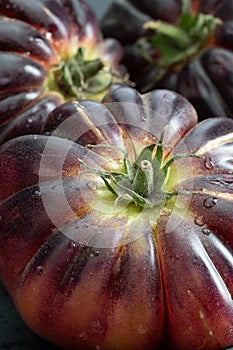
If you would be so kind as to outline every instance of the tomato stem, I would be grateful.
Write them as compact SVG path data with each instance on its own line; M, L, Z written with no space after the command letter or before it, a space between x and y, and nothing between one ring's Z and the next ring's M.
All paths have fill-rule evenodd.
M100 58L94 58L92 59L85 57L85 48L80 48L74 56L63 61L57 66L51 69L51 74L48 80L48 87L52 90L56 90L66 97L66 101L72 98L83 98L89 95L93 96L93 95L101 93L108 89L109 86L113 83L113 79L121 79L116 77L110 67L105 65Z
M165 191L164 187L167 181L167 177L169 173L169 169L173 162L179 159L189 157L200 157L194 154L178 154L164 162L164 148L168 148L163 143L164 134L166 129L164 129L161 135L159 142L154 143L142 149L136 160L132 163L128 160L128 155L126 151L113 145L102 144L96 145L87 145L92 148L98 147L107 148L119 151L124 155L124 168L122 172L110 171L100 169L96 169L89 166L82 160L79 160L80 164L84 166L86 170L85 172L91 172L100 176L109 191L116 197L116 201L118 201L126 198L137 205L144 208L152 208L180 194L191 194L191 192L176 190L170 193Z
M138 40L137 45L141 51L143 57L148 60L149 64L157 64L158 68L158 73L152 86L144 88L143 92L147 91L152 88L155 83L163 76L168 68L181 64L190 59L201 51L209 41L215 32L216 28L223 22L218 18L214 17L213 15L201 13L196 14L192 14L191 11L190 1L184 0L183 1L182 13L177 23L173 24L158 20L146 22L144 25L144 29L148 30L148 35ZM157 51L157 56L159 53L159 60L156 56L155 60L152 55L148 55L148 44Z

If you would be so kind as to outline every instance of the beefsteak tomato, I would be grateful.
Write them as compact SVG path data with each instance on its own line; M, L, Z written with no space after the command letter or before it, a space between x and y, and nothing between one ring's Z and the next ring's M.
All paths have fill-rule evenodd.
M38 0L33 4L26 0L2 0L0 8L0 144L11 138L22 134L33 133L41 133L48 114L57 106L67 100L79 97L92 97L96 99L101 98L113 81L118 79L119 72L117 63L121 57L122 53L121 45L114 39L103 40L100 32L98 19L93 11L84 0Z
M233 120L223 117L208 119L197 124L197 115L192 105L183 96L168 90L157 90L141 95L135 89L128 87L119 87L108 93L102 103L91 100L73 101L60 105L48 115L54 129L47 127L51 135L24 135L6 142L0 149L0 276L22 317L33 330L49 341L66 349L147 350L151 349L204 350L214 350L233 345L233 164Z
M233 111L233 25L233 0L170 0L166 1L160 0L115 0L102 22L102 30L105 36L113 36L121 40L124 45L125 52L123 61L128 68L131 80L136 82L136 87L142 92L148 91L155 88L165 88L175 90L189 99L197 111L200 119L216 116L233 117Z

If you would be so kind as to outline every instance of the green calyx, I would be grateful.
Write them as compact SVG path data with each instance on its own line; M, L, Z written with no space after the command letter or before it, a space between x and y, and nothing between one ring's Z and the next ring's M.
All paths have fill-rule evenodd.
M130 203L133 202L134 204L143 208L152 208L171 199L171 198L180 194L190 194L190 192L177 190L171 193L166 192L164 189L169 173L170 166L177 159L188 157L197 157L196 155L188 154L180 154L175 156L164 163L163 160L163 151L165 147L163 143L163 132L161 138L158 143L154 143L144 148L133 163L129 161L127 152L115 146L103 144L91 146L91 148L98 147L104 147L120 151L124 156L123 164L124 172L114 172L94 169L86 164L81 160L78 161L87 169L87 172L91 172L100 176L104 182L107 188L116 198L116 202L126 200Z
M52 69L51 70L47 85L50 90L56 91L61 93L68 100L72 98L82 98L91 96L99 94L105 91L113 82L113 77L114 75L110 67L104 65L100 58L89 59L85 58L85 49L80 48L77 52L75 56L63 61L57 66Z
M144 25L144 29L149 30L152 34L138 41L138 45L144 57L151 63L153 63L153 57L149 56L148 55L144 48L145 47L144 43L147 42L160 53L160 57L158 60L158 64L160 68L160 72L158 75L158 79L162 76L165 69L171 66L181 64L199 53L201 50L208 42L214 33L217 26L221 24L221 20L211 15L202 13L194 14L190 13L190 1L186 0L183 0L183 7L179 22L173 25L159 20L146 22Z

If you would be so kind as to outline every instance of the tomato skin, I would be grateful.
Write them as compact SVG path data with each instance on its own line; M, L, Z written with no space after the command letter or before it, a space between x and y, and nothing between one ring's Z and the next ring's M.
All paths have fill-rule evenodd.
M41 29L42 33L46 35L47 38L51 38L56 48L61 52L65 52L63 48L68 49L68 41L72 40L73 35L80 35L79 42L90 42L96 40L96 31L98 28L98 22L94 13L87 3L82 1L69 1L69 0L49 2L39 1L33 6L25 0L19 1L4 0L1 6L1 14L10 18L15 18L34 26L36 28ZM62 43L65 47L59 47Z
M86 2L81 0L63 0L47 1L39 0L33 5L28 1L5 0L1 2L0 15L0 145L14 137L25 134L43 132L45 113L49 114L53 109L66 101L74 98L75 96L68 96L64 86L57 83L54 75L68 59L74 57L79 49L83 49L86 53L86 60L100 59L103 65L111 71L118 69L118 63L122 56L122 48L118 41L110 38L103 40L96 15ZM89 92L83 92L82 98L92 97L100 100L99 92L94 89ZM42 108L44 116L39 115Z
M178 63L173 65L167 66L164 73L160 77L160 62L161 54L159 49L148 41L144 48L145 52L143 55L140 44L145 37L150 37L151 33L142 28L146 22L156 20L161 20L178 26L178 20L181 13L182 1L165 1L157 0L141 2L128 0L123 2L115 1L102 21L102 30L105 36L112 36L119 39L124 46L124 54L123 61L129 71L131 80L135 82L138 89L142 92L148 91L155 88L176 90L191 101L198 113L200 120L210 117L219 116L232 117L233 113L232 92L232 69L233 65L232 38L233 14L231 0L214 1L191 0L191 13L196 14L201 13L214 15L222 21L210 39L200 51ZM221 82L216 78L214 73L210 73L210 70L215 71L222 71ZM127 26L126 18L131 15L131 26ZM149 55L149 59L145 58Z
M161 349L194 350L199 349L216 350L233 345L233 311L233 250L232 229L233 225L232 186L232 142L233 120L221 117L209 119L197 124L197 115L192 105L182 96L169 90L158 90L142 95L136 90L129 87L118 87L107 94L101 103L92 100L68 101L52 111L46 121L48 135L25 135L6 142L0 149L0 275L22 317L33 330L49 341L65 349L113 349L128 350ZM193 193L178 196L172 208L164 206L156 219L157 209L139 211L137 207L120 215L105 211L106 197L98 197L103 185L99 176L82 170L82 160L90 167L114 169L122 157L115 148L107 149L100 147L89 149L87 145L103 143L126 149L131 160L143 148L158 140L165 125L169 125L162 140L168 147L165 156L182 154L186 150L198 157L177 159L171 167L167 185L170 190L179 188Z

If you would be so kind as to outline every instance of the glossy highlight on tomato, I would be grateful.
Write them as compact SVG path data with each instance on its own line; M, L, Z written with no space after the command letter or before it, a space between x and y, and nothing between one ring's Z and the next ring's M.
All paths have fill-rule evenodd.
M221 117L209 119L197 124L197 113L191 104L182 96L169 90L157 90L141 95L131 87L119 87L105 95L102 103L87 99L68 102L53 110L48 118L56 129L48 128L51 135L27 135L10 140L0 148L0 276L22 317L33 330L49 341L65 349L139 350L159 349L196 350L200 349L217 350L233 346L233 237L233 188L232 163L233 141L233 120ZM151 164L156 173L153 182L156 192L146 192L136 186L135 176L148 179L147 174ZM153 199L152 205L143 206L141 200ZM161 178L161 172L168 163L167 173ZM133 171L133 177L127 175L127 171ZM132 187L137 195L129 191Z
M149 91L156 88L167 88L178 92L190 100L197 111L200 120L216 116L233 117L233 90L232 86L233 68L233 5L232 0L170 0L166 1L160 0L148 0L143 1L137 0L115 0L103 19L101 28L106 37L111 36L119 39L124 46L124 53L123 62L127 67L130 74L130 79L136 83L136 87L142 92Z
M91 98L100 99L112 83L113 75L117 75L118 62L122 55L120 43L114 39L103 40L96 15L87 3L82 0L58 0L50 1L38 0L34 3L24 0L2 0L0 8L0 144L16 136L32 133L42 133L44 124L49 113L56 107L66 101L76 98Z

